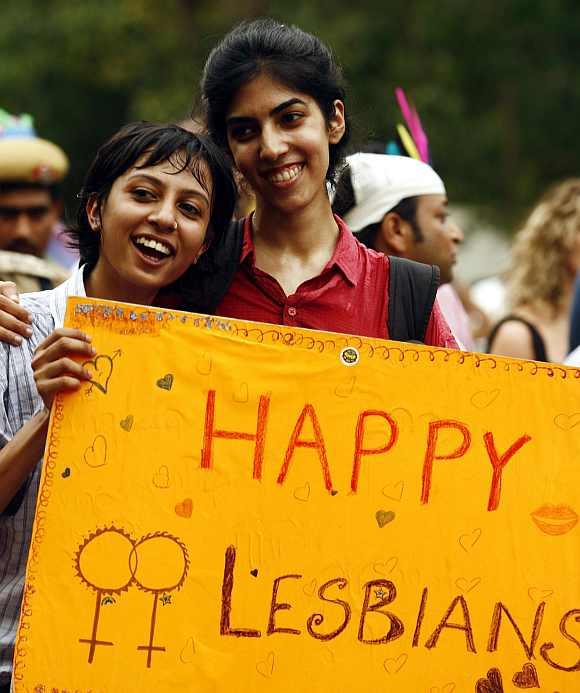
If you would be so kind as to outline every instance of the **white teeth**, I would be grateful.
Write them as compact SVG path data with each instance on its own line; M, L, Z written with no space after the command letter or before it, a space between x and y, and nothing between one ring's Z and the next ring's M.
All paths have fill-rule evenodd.
M283 182L290 181L296 178L302 169L302 165L296 165L274 173L269 177L271 181L275 183L279 183Z
M136 245L142 245L149 248L153 249L165 255L171 255L171 248L157 241L143 237L139 237L134 241Z

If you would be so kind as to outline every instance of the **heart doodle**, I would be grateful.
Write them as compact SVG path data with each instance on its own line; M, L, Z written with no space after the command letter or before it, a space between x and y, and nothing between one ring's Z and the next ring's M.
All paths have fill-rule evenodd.
M270 651L266 659L267 660L260 661L256 664L256 668L257 672L266 678L270 678L273 674L275 663L275 659L274 652Z
M197 372L201 375L207 375L211 372L212 368L212 358L205 354L197 361L196 368Z
M394 556L383 562L375 562L373 565L373 570L378 573L383 575L387 575L391 574L398 564L398 558Z
M106 395L108 389L108 385L113 369L113 361L111 357L107 355L98 355L95 359L83 362L82 365L91 375L89 382Z
M156 381L156 385L161 389L168 391L170 391L172 388L174 377L171 373L165 375L161 378Z
M341 384L337 385L334 391L335 395L342 398L346 398L350 396L353 392L356 381L356 377L352 376L344 380Z
M519 688L540 688L537 672L535 667L532 663L528 662L523 665L522 670L515 673L512 680L515 686Z
M153 484L158 488L162 488L164 489L169 487L169 481L170 483L169 474L169 470L166 465L162 465L154 475L153 478Z
M120 421L120 424L121 428L127 432L130 432L132 428L134 421L134 417L131 415L129 415Z
M471 402L473 406L479 409L484 409L490 406L498 397L501 391L497 388L490 391L480 391L475 393L471 398Z
M382 494L386 497L392 500L397 501L401 501L404 489L404 481L398 481L387 485L382 489Z
M469 552L477 543L481 537L482 532L481 528L476 528L473 532L461 535L458 541L461 547L464 551Z
M456 580L455 584L461 591L466 593L471 591L477 587L481 582L481 577L477 577L469 580L463 577Z
M308 596L312 596L315 594L317 587L317 583L316 579L313 579L303 587L303 592Z
M326 663L330 665L334 664L335 658L335 656L333 652L330 648L326 647L325 646L322 650L323 657Z
M310 493L310 484L307 482L304 486L296 488L293 494L296 499L300 501L305 502L309 499Z
M192 514L193 507L193 503L191 498L185 498L182 502L175 504L175 513L179 516L185 518L190 518Z
M453 693L456 687L455 683L449 682L441 687L435 686L430 689L430 693Z
M253 577L257 577L258 575L258 569L252 569L250 572L250 573Z
M239 403L244 403L248 402L249 398L249 392L247 383L243 382L237 390L233 395L233 401Z
M497 668L493 668L488 670L486 678L480 678L476 684L476 693L504 693L502 677L500 672Z
M195 654L196 654L195 643L193 637L189 637L186 642L180 653L180 661L185 664L189 664L193 663Z
M86 465L92 468L97 468L106 465L107 461L107 442L104 436L100 435L97 435L92 443L85 451L83 457Z
M388 658L384 660L383 665L385 671L389 674L394 674L399 672L404 666L408 659L408 655L404 653L395 658Z
M379 528L383 528L387 524L391 522L395 519L395 513L392 511L378 510L375 515L376 520Z
M580 424L580 413L576 412L569 415L565 414L561 414L557 415L554 419L554 424L559 428L564 431L569 431L576 427L576 426Z
M539 602L544 601L554 594L554 590L550 588L531 587L528 591L528 595L531 600L535 602Z

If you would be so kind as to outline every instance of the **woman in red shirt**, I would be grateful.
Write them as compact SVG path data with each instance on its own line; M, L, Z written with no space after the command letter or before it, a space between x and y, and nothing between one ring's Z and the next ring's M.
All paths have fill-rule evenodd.
M287 26L266 18L241 25L228 34L212 51L205 66L201 84L208 128L212 137L230 153L240 173L250 185L257 199L255 213L244 220L240 262L228 292L214 309L220 315L295 326L344 332L374 337L388 337L389 260L356 242L345 223L332 213L326 185L333 183L350 135L342 73L330 50L318 38L295 27ZM458 346L436 305L424 336L427 344L451 347Z

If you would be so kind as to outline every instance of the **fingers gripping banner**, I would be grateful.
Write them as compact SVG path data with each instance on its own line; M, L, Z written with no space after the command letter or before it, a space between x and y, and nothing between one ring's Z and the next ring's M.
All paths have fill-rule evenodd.
M578 370L367 339L75 299L68 306L68 324L91 333L98 355L86 365L94 377L78 392L55 399L15 657L16 691L278 691L399 691L434 693L495 693L533 688L562 693L580 690L580 603L578 514L580 507L580 402Z

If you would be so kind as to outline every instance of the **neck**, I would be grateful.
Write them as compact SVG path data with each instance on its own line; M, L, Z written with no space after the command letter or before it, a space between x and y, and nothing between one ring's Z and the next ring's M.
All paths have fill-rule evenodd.
M104 271L101 263L97 261L97 264L85 280L85 290L88 297L107 300L141 304L142 305L152 305L157 294L157 291L128 284L120 277L108 277Z
M339 233L338 226L333 216L328 196L324 193L320 198L301 209L288 214L278 209L266 206L258 202L253 219L254 242L257 247L268 248L275 251L284 251L293 255L305 257L319 253L322 249L329 247L334 250Z

